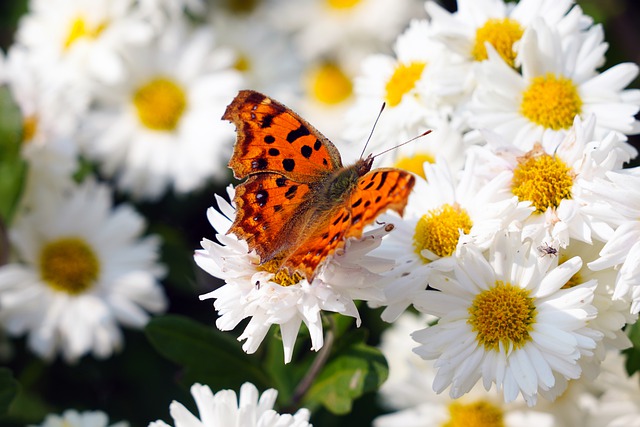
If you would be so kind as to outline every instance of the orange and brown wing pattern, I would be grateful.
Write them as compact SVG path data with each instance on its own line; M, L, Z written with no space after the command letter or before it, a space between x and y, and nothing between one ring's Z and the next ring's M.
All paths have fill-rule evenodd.
M229 165L233 170L236 177L240 179L253 174L267 172L279 173L296 182L314 182L332 171L342 167L340 156L335 146L315 128L290 109L276 101L260 93L253 91L241 91L227 108L222 118L230 121L236 125L237 139Z
M303 183L295 183L280 175L272 173L264 173L251 176L243 183L237 186L234 200L237 206L235 219L229 231L247 242L250 250L255 249L262 262L268 261L281 252L288 249L295 240L291 238L296 235L300 223L304 216L309 214L308 204L310 189L308 185Z
M359 179L357 185L344 204L339 204L336 208L314 225L309 234L283 262L283 266L291 271L303 272L309 281L313 279L320 264L337 250L343 246L348 238L361 236L365 226L371 224L379 214L388 209L392 209L402 215L410 193L415 183L415 179L413 175L405 171L389 168L381 168L369 172Z

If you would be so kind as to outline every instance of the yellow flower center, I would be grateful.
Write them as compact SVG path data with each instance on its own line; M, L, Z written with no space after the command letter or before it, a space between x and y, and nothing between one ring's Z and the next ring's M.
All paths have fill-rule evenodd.
M529 295L530 291L501 281L496 281L496 286L477 294L468 310L470 315L468 322L472 327L473 331L477 333L477 340L487 350L498 351L501 343L505 350L522 347L530 338L530 332L536 316L534 301Z
M291 276L285 269L281 269L281 259L273 259L260 265L259 269L266 272L274 273L274 275L270 280L282 286L287 286L294 285L302 281L304 278L300 273L294 272Z
M513 68L516 54L513 48L514 43L520 40L524 32L523 29L517 21L507 18L502 19L490 19L481 27L477 29L475 41L472 51L473 58L477 61L482 61L488 59L485 42L489 42L506 62Z
M577 87L570 79L549 73L544 76L535 77L523 94L520 109L521 114L532 122L545 128L556 130L567 129L572 126L575 116L581 114L582 102Z
M52 288L57 291L65 292L72 295L76 295L84 292L91 288L98 278L100 270L99 260L94 251L83 239L75 237L67 237L49 242L41 250L39 259L40 273L43 280Z
M350 78L337 64L331 62L327 62L319 65L310 70L307 77L307 81L308 91L314 99L322 103L330 105L336 105L350 98L353 92L353 84Z
M431 154L423 153L418 153L411 156L400 157L396 162L395 167L401 169L411 172L422 177L426 179L424 171L424 163L435 163L435 158Z
M327 0L327 4L330 8L340 10L348 9L352 8L358 4L362 0Z
M240 72L246 72L250 70L251 68L251 62L248 56L242 53L238 52L236 54L236 60L234 64L233 63L233 68Z
M416 227L413 240L415 251L422 258L425 263L430 261L420 254L425 248L440 257L446 257L452 255L456 249L461 231L466 234L470 232L473 224L467 212L457 204L453 206L448 204L445 204L440 207L430 211L419 219Z
M479 401L468 404L459 403L455 401L449 405L449 413L450 417L448 421L441 426L444 427L504 427L504 414L502 409L489 402L483 401Z
M521 158L513 173L512 184L512 193L517 196L520 201L531 201L537 212L542 214L549 208L557 208L563 199L570 199L575 173L558 157L541 152L540 146L536 145L534 149Z
M140 87L135 92L133 96L133 102L138 114L139 121L149 129L161 131L171 131L176 128L187 106L187 100L186 95L182 87L172 80L166 77L156 77Z
M416 83L420 78L427 64L423 62L412 62L407 64L398 64L385 87L385 99L388 105L391 107L397 106L401 102L403 97L414 88Z
M94 26L90 26L82 16L77 16L72 22L67 36L63 44L64 50L68 50L79 38L97 38L106 27L106 23L100 23Z
M38 123L36 115L31 115L24 117L23 122L23 142L27 142L31 141L34 137L38 129Z

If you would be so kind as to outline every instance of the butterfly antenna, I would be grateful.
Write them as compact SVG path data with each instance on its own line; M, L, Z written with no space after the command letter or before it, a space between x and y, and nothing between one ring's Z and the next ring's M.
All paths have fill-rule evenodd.
M370 133L363 148L360 158L363 158L364 154L372 136L378 122L379 118L380 118L382 113L386 106L386 102L383 102L383 103L375 121L372 128Z
M427 131L404 142L393 147L387 149L383 151L372 156L372 158L374 158L386 153L390 151L398 148L427 135L433 131L431 130L427 130Z

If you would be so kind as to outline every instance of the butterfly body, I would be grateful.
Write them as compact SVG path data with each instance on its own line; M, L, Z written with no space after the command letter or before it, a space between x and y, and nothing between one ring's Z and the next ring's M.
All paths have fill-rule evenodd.
M236 205L236 217L229 231L246 241L250 250L256 250L262 264L274 260L290 272L300 272L311 282L323 261L344 245L347 238L360 236L364 227L374 221L378 214L389 208L402 213L415 180L410 173L396 169L384 168L372 170L373 156L358 160L355 164L343 168L339 152L331 142L305 120L283 105L255 91L241 91L227 108L223 118L235 124L238 137L229 165L237 178L246 180L237 186L234 201Z

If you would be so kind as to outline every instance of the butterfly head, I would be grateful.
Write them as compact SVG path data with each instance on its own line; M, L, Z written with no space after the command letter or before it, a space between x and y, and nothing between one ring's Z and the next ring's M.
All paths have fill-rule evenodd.
M357 174L359 177L364 175L371 170L372 166L375 156L374 156L370 154L365 158L361 158L356 162L355 167Z

